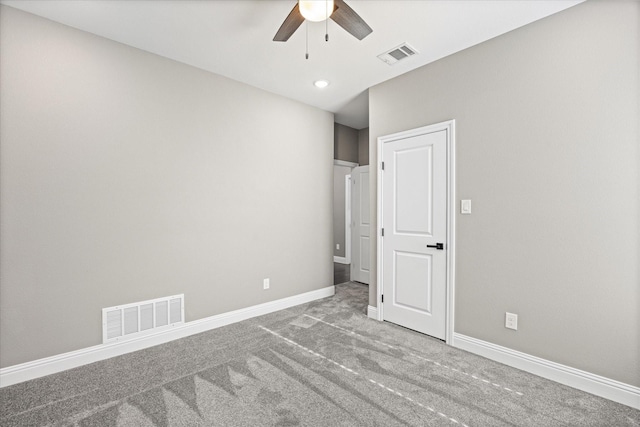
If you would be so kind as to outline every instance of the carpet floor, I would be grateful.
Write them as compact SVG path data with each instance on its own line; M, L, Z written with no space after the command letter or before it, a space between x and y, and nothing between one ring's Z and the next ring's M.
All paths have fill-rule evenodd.
M266 315L133 353L0 389L0 426L82 426L389 426L640 426L640 411L541 378L446 345L442 342L395 325L368 319L365 314L368 296L368 287L354 282L337 286L335 296Z

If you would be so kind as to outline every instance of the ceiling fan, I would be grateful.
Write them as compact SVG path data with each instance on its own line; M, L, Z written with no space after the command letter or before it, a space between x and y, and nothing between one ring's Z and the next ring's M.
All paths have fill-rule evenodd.
M363 39L373 31L366 22L350 7L346 4L344 0L314 0L308 1L300 0L295 5L277 32L273 40L276 41L286 42L305 20L305 19L317 22L330 18L340 26L359 40Z

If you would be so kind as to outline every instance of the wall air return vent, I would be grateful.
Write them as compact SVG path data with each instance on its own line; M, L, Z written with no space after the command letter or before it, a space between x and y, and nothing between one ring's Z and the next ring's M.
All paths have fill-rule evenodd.
M406 42L382 54L377 57L389 65L395 64L398 62L415 55L418 53L417 50L410 46Z
M184 294L167 297L102 309L103 343L132 339L147 335L184 324Z

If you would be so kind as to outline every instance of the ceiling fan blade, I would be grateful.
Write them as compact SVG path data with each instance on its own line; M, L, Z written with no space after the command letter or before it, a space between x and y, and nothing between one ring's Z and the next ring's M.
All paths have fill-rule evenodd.
M335 4L336 8L331 17L336 23L359 40L361 40L371 33L373 31L366 22L351 8L342 0L335 0Z
M272 41L277 41L286 42L305 20L301 13L300 13L297 1L295 5L277 32Z

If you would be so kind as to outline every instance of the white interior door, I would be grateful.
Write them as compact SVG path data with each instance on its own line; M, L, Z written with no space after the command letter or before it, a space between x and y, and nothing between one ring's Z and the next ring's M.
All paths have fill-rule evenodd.
M447 130L440 130L385 142L382 148L382 160L384 164L382 174L382 225L384 232L382 239L382 263L383 319L444 340L446 331L447 281Z
M352 228L351 261L351 280L369 284L370 278L370 228L369 165L354 168L351 173L352 189L352 216L353 224Z

